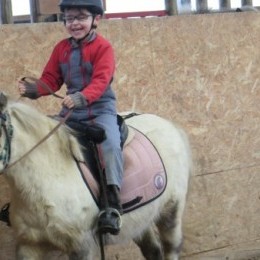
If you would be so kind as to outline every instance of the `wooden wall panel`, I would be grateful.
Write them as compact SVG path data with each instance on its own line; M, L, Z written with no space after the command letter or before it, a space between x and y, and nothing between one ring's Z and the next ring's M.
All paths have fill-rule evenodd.
M55 14L60 13L60 9L59 9L58 5L60 1L58 0L36 0L36 2L38 9L39 14L44 14L42 15L51 14Z
M260 16L256 13L229 13L225 14L180 16L144 19L103 20L98 30L112 42L115 49L117 64L114 86L118 97L118 110L123 111L134 109L141 112L154 113L179 123L189 133L194 159L194 170L184 220L184 232L185 238L183 259L247 259L259 256L260 222L259 218L260 206L259 200L260 168L260 101L260 54L259 50L260 34ZM39 76L49 56L54 44L60 39L67 36L61 23L46 24L9 25L0 27L0 88L17 99L16 82L20 76ZM14 235L0 223L1 244L0 257L12 254ZM47 113L59 110L59 101L47 96L38 101L24 100ZM109 259L126 259L127 252L134 252L134 259L141 259L140 254L134 245L124 247L114 247L109 249ZM9 200L9 189L1 176L0 179L0 205Z

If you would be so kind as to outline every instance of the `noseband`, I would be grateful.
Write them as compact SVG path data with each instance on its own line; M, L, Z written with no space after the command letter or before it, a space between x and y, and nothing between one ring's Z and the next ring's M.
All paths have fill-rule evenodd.
M4 133L5 137L5 139L4 144L0 143L0 148L2 148L2 150L0 152L0 161L4 162L3 163L4 169L8 166L10 160L11 154L11 142L13 135L13 128L9 114L6 112L4 113L0 112L0 139Z

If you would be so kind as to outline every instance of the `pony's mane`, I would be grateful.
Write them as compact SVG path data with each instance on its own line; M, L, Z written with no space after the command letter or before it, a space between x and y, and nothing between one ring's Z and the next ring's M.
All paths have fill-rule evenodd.
M44 137L52 130L58 125L58 121L51 118L42 113L34 107L28 105L23 103L15 102L10 104L8 108L9 113L11 116L11 120L13 119L17 121L19 125L20 130L23 130L29 133L31 137L39 141ZM52 134L55 136L56 143L59 145L59 152L61 152L66 156L71 156L72 152L76 157L80 157L79 153L81 154L80 150L80 146L74 137L71 136L71 130L67 127L65 125L61 125L55 133Z
M24 129L31 132L34 134L41 136L48 131L54 127L57 123L57 121L53 120L37 110L36 108L23 103L19 103L18 102L10 104L9 109L10 115L20 123ZM64 127L62 127L64 132L65 131Z

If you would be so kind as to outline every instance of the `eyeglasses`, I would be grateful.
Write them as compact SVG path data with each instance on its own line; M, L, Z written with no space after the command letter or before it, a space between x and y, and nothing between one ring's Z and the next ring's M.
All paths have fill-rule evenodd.
M64 21L69 24L71 24L76 20L79 22L86 22L84 21L89 20L87 19L93 15L86 15L80 14L82 15L74 16L69 16L65 17L67 16L64 17Z

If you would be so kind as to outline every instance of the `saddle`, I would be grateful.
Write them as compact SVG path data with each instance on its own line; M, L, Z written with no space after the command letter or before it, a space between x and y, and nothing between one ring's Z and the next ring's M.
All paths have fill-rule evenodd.
M138 114L132 113L122 117L118 114L118 121L121 137L121 147L123 151L124 161L124 176L120 194L123 209L123 213L126 213L148 203L161 195L165 189L167 182L167 178L165 169L158 152L149 139L136 129L135 129L126 125L125 120ZM96 149L96 145L104 141L106 137L105 132L101 127L94 125L90 127L82 128L82 127L77 131L76 125L72 125L70 121L68 125L76 131L76 136L81 145L88 148L83 151L84 157L87 164L80 162L76 162L86 185L89 189L95 202L99 207L100 183L100 172L101 168L100 163Z
M97 125L93 125L85 126L77 122L76 122L69 119L65 123L70 126L76 133L73 134L77 137L79 136L83 136L85 140L93 142L96 144L98 144L102 142L106 139L106 135L104 129ZM117 122L119 126L120 135L121 141L121 148L123 148L123 146L127 138L128 134L128 128L125 122L125 118L121 117L123 116L117 115ZM132 113L127 116L127 118L131 117L138 114Z

